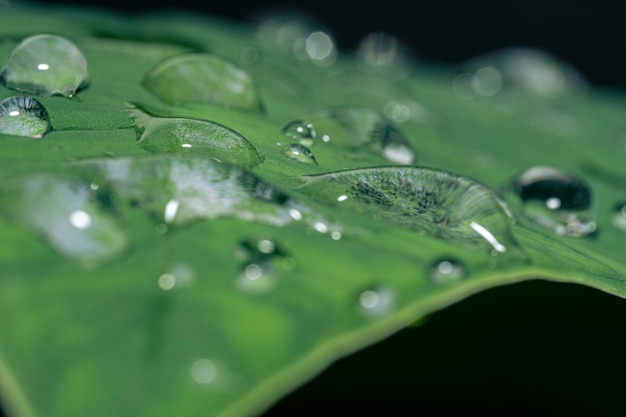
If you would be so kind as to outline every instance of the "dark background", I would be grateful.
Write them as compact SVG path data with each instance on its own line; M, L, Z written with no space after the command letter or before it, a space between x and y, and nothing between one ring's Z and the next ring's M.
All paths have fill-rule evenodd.
M421 328L403 330L396 335L335 364L313 381L284 399L266 413L265 417L281 417L307 415L381 416L626 416L626 303L621 299L579 286L536 281L489 290L432 315ZM522 45L542 48L570 62L595 85L626 88L626 2L596 1L592 3L549 2L536 0L487 2L442 0L417 1L379 0L356 3L325 0L306 0L297 3L300 9L312 13L330 28L342 50L352 49L365 34L376 31L391 32L407 43L421 60L455 64L481 53L508 46ZM205 12L241 22L270 4L259 1L212 1L203 3L184 0L145 3L97 0L90 4L130 13L176 8Z

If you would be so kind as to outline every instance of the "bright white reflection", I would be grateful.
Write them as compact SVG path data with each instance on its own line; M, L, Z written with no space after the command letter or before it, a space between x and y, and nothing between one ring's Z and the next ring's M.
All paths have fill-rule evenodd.
M80 210L78 210L71 213L69 219L70 223L75 227L79 229L85 229L91 226L92 222L91 216L87 213Z
M340 231L335 231L331 232L331 238L334 240L340 240L342 237L342 235Z
M272 241L265 239L258 241L257 247L260 252L267 254L273 253L275 249L275 245Z
M440 274L446 275L451 274L454 269L454 267L452 263L448 261L441 261L437 267Z
M263 269L260 265L256 264L250 264L245 267L244 273L245 277L249 280L256 280L262 277L263 273Z
M158 280L158 284L161 289L166 291L170 290L174 288L176 284L176 278L172 275L168 273L161 275Z
M336 51L332 38L327 34L318 30L317 32L312 32L307 38L305 42L305 50L309 58L316 63L323 66L328 66L334 62Z
M321 233L327 233L329 230L328 226L325 223L321 222L316 222L313 224L313 228L317 231Z
M492 233L483 226L475 222L471 222L470 227L471 225L472 229L482 236L486 240L490 243L497 252L504 253L506 250L505 246L498 242L496 238L494 237Z
M187 143L185 143L181 145L181 147L186 148L192 148L192 145Z
M165 208L164 213L164 221L167 223L171 223L175 218L177 214L179 207L180 204L178 200L173 199L168 201Z
M13 110L9 112L9 116L15 117L20 115L20 112L16 110Z
M297 221L302 220L303 217L301 212L298 210L293 208L289 210L289 214L293 219Z
M367 315L376 316L387 312L393 305L393 292L387 288L376 288L363 291L359 296L358 302L361 308Z
M49 65L47 64L38 64L37 69L40 70L44 71L49 69Z
M208 384L212 382L216 379L218 373L216 365L212 361L208 359L199 359L191 365L190 374L192 378L196 383L201 384Z
M388 145L383 150L383 156L390 161L395 163L407 165L413 163L415 159L415 155L411 149L403 145Z
M545 202L546 207L551 210L555 210L560 208L561 206L561 201L559 198L555 197L550 197L552 198L548 198Z
M341 195L337 197L337 201L340 202L346 201L348 198L348 196L346 195Z

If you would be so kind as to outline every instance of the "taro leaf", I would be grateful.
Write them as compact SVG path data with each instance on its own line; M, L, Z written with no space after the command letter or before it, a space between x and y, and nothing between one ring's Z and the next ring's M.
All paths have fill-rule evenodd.
M39 139L0 135L0 234L4 240L0 250L0 386L5 407L12 417L147 416L242 416L258 414L337 359L400 330L425 315L486 288L535 278L584 284L622 297L626 296L622 210L626 177L623 173L624 99L616 94L591 90L588 94L547 98L515 91L463 101L452 93L452 76L425 66L415 67L407 78L359 73L350 56L342 56L328 69L257 43L251 31L206 17L175 15L144 16L128 21L101 13L10 8L0 14L0 61L4 62L21 39L34 33L54 33L74 41L87 58L90 84L73 97L35 97L47 110L54 130ZM367 210L346 210L297 188L304 179L347 169L380 167L390 164L382 155L357 147L350 149L319 143L312 149L317 165L285 157L283 148L294 141L281 133L283 127L303 114L343 106L366 107L385 112L398 124L422 166L451 173L463 183L477 184L483 196L506 190L518 174L534 166L552 166L586 181L592 192L591 208L598 230L587 237L560 236L531 221L512 200L514 223L508 232L523 256L509 258L429 234L429 227L405 227L412 217L396 221L416 196L379 186L370 205L390 204L392 216L369 216ZM165 105L141 84L147 73L165 59L200 48L245 67L257 83L266 113L252 112L208 104ZM136 134L127 105L135 102L162 118L204 120L227 127L250 143L264 160L250 171L236 158L217 163L214 153L150 153L136 143ZM72 227L87 229L101 221L110 226L105 233L86 234L85 247L63 230ZM388 168L373 171L378 185L395 181ZM240 59L246 47L260 52L258 62ZM42 192L34 196L21 186L34 183ZM104 243L102 252L89 252L89 243ZM0 86L0 100L17 92ZM57 240L70 239L73 246L59 246ZM83 249L95 256L85 259Z

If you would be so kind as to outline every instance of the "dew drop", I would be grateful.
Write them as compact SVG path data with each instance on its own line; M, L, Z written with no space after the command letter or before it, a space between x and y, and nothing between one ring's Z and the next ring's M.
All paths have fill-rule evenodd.
M128 244L128 237L101 197L95 196L87 183L72 179L50 175L34 175L16 179L1 187L5 197L0 205L0 209L25 227L41 237L59 253L88 267L94 266L111 260L122 254Z
M315 112L304 115L300 120L307 120L309 124L314 125L317 135L329 138L328 142L338 147L351 150L356 150L362 147L368 147L391 162L402 164L412 164L415 160L415 153L403 134L395 127L380 113L371 109L355 107L339 107Z
M214 362L205 358L196 360L191 366L190 369L190 375L193 381L199 384L204 385L209 384L215 381L218 375L218 369Z
M162 290L167 291L172 290L176 285L176 277L170 273L166 273L161 275L158 279L158 285Z
M302 177L304 181L298 190L325 203L346 209L350 212L362 215L369 219L389 223L424 234L453 241L494 254L515 250L517 246L510 233L512 218L507 205L493 190L474 181L451 173L427 168L409 167L383 167L340 171L326 174Z
M49 34L39 34L27 38L15 47L8 59L2 73L2 81L9 88L29 94L42 96L59 95L70 97L74 95L76 91L87 86L89 82L89 77L87 67L87 62L83 54L76 44L66 38Z
M4 134L27 137L40 138L51 130L51 126L49 116L43 105L33 98L26 96L13 96L5 99L0 102L0 133Z
M237 278L236 283L237 288L246 292L259 294L267 292L271 290L277 285L278 279L276 272L276 268L282 266L282 261L288 257L283 249L277 243L270 239L266 238L249 238L241 241L235 249L235 256L242 262L241 272Z
M611 216L611 221L614 226L622 230L626 231L626 202L620 202L614 206Z
M369 288L359 293L358 298L358 305L361 310L366 316L377 317L388 313L392 308L394 304L394 294L388 287L376 286L375 287Z
M191 103L211 104L246 110L262 110L262 105L256 85L249 73L223 58L214 55L199 53L191 53L174 56L160 63L145 76L143 84L147 89L167 104L176 105Z
M289 123L283 128L282 133L286 136L291 139L296 140L302 145L307 147L311 147L315 144L316 134L315 128L312 124L305 121L300 120L296 120Z
M458 281L466 276L466 270L463 264L459 261L449 258L445 258L436 261L431 265L429 275L432 282L436 284L446 284Z
M314 31L305 39L305 51L311 61L316 65L322 67L327 67L331 65L336 61L337 51L334 41L330 35L322 31Z
M541 226L561 235L580 237L590 235L596 231L597 226L591 215L591 191L585 183L569 174L553 167L540 166L531 168L517 177L509 187L514 199L521 205L525 215Z
M311 164L317 165L317 162L312 152L308 148L303 145L299 144L288 144L283 149L283 154L288 157L302 163Z
M251 168L262 162L263 158L249 141L238 133L227 127L214 122L195 119L179 118L156 117L137 107L128 109L137 131L137 144L146 150L156 153L190 153L199 154L204 153L221 160Z

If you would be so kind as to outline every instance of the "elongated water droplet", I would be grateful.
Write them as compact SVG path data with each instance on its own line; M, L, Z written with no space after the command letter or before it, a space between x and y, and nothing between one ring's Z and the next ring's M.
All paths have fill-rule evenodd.
M523 207L524 214L536 223L558 234L577 237L586 236L596 231L597 226L591 215L591 192L588 186L580 180L565 172L552 167L540 166L531 168L520 175L515 179L509 188L516 199Z
M358 298L358 305L364 315L371 317L377 317L386 314L393 308L394 302L394 293L389 288L381 286L374 286L359 293Z
M41 174L13 180L9 185L2 185L3 201L0 205L1 209L18 222L43 238L58 252L87 266L93 266L113 259L121 254L127 246L128 242L126 234L116 220L97 199L92 198L92 191L87 183L70 179Z
M283 149L283 154L288 157L297 161L308 164L318 164L312 152L306 147L300 144L287 144Z
M51 128L49 116L43 105L33 98L26 96L13 96L5 99L0 102L0 133L11 135L38 138L43 137Z
M251 168L262 162L263 158L249 141L235 131L217 123L196 119L157 117L152 115L140 108L131 108L129 112L134 121L134 125L138 133L137 144L146 150L157 153L173 152L199 154L204 153L221 160Z
M474 58L463 67L473 75L471 86L475 93L484 96L492 96L501 91L518 91L545 97L549 97L580 92L586 88L584 77L569 65L543 51L531 48L517 47L494 51Z
M295 221L290 213L294 210L307 211L306 207L296 202L286 194L246 170L208 158L197 158L174 155L152 155L144 157L88 160L75 164L74 168L91 182L104 184L115 193L119 201L148 213L159 225L166 221L171 226L181 226L200 219L211 219L221 217L232 217L247 221L256 221L279 226Z
M472 247L480 248L495 254L516 249L516 245L510 233L511 215L506 203L491 189L469 179L447 172L427 168L407 167L385 167L349 170L320 175L303 177L304 182L299 191L330 204L364 216L370 219L387 222L428 235L454 241Z
M611 215L611 221L613 225L622 230L626 230L626 202L621 202L616 204Z
M159 64L147 74L143 81L143 85L150 91L166 103L174 105L189 103L197 103L212 104L247 110L262 110L262 104L254 81L248 72L221 57L208 54L195 53L179 55L168 59Z
M3 83L8 87L29 94L44 96L61 95L68 97L73 96L78 90L87 86L89 82L89 78L86 59L78 46L68 39L59 36L48 34L39 34L27 38L17 45L10 55L2 73Z
M415 160L415 153L403 134L395 127L380 113L370 109L354 107L342 107L309 113L300 119L307 120L308 124L315 126L316 135L323 138L323 141L344 149L355 150L366 146L389 161L401 164L412 164Z
M429 274L432 282L436 284L447 284L452 282L456 282L465 277L466 274L466 270L464 266L461 262L451 258L446 258L435 261L431 266Z
M300 120L296 120L289 123L283 128L282 133L289 138L295 140L299 141L300 144L307 147L311 147L315 144L316 134L315 128L312 124L305 121Z

